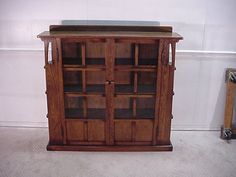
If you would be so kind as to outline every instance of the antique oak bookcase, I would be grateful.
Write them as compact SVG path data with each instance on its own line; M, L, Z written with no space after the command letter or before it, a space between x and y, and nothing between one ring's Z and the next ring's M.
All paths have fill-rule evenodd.
M173 85L175 65L175 52L176 44L182 37L176 33L173 33L171 27L158 26L104 26L82 25L51 25L50 30L42 33L37 36L44 42L45 58L46 82L47 105L48 107L49 139L48 150L109 151L168 151L172 150L172 145L170 141L170 137L172 113L172 107Z

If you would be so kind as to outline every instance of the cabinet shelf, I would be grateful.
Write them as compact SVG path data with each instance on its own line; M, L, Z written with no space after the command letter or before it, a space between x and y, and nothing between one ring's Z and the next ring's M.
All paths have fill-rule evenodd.
M65 118L68 119L105 119L106 117L106 109L90 108L87 109L88 114L87 117L84 117L83 114L83 109L77 108L71 108L69 109L65 109ZM152 119L154 118L155 110L153 109L137 109L137 113L135 117L133 115L133 111L130 109L115 109L115 116L114 114L115 119Z
M135 71L139 72L137 71L144 72L155 72L156 70L156 66L135 66L129 65L125 65L123 66L115 66L114 69L116 71Z
M72 64L72 66L75 65L77 66L82 65L82 58L77 58L67 57L63 57L63 65L66 66L70 67ZM105 58L86 58L85 63L85 65L105 65Z
M81 58L63 57L63 66L66 67L71 67L82 66L82 58ZM142 67L146 66L148 67L152 66L156 67L157 63L157 59L153 58L140 58L138 62L138 66L142 66ZM115 65L118 66L134 66L134 58L115 58ZM85 65L105 65L105 58L86 58L85 61Z
M115 61L115 65L135 65L135 59L133 58L116 58ZM151 65L156 66L157 62L157 59L153 58L140 58L138 61L138 65L142 65L146 66L145 65L149 66Z
M129 109L115 109L115 119L152 119L154 118L155 110L153 109L137 109L136 111L136 115L134 118L133 114L133 110Z
M86 85L86 92L89 93L104 93L105 91L105 85L99 84L94 84L90 85ZM65 85L64 88L64 92L70 93L71 92L78 92L82 93L82 86L80 85Z
M129 94L127 93L133 94L134 86L132 85L127 85L122 84L118 85L115 85L115 92L116 94L120 94L124 93ZM155 85L145 85L141 84L143 85L137 85L137 94L147 93L154 94L155 94L156 90L155 89Z
M89 119L105 119L106 113L106 109L90 108L87 109L87 117L84 117L83 114L83 109L77 108L71 108L69 109L65 109L65 118L68 119L86 119L84 118Z
M155 86L156 85L138 85L137 93L135 93L133 92L134 88L135 87L131 85L119 84L120 85L115 85L115 92L117 95L126 94L124 95L131 94L155 94L156 91ZM92 93L96 93L100 94L105 93L105 85L101 84L88 84L90 85L86 85L86 93L88 94ZM82 85L65 85L64 88L64 92L67 93L83 93L82 90Z
M101 65L91 65L87 66L77 65L64 65L63 67L63 71L84 71L105 71L105 66ZM158 69L154 66L138 66L126 65L124 66L115 66L114 69L116 71L126 71L143 72L156 72L156 69Z

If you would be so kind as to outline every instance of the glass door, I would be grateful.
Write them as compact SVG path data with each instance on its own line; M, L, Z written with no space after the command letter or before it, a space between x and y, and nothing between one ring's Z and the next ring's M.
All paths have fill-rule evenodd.
M62 40L62 51L63 71L64 93L65 122L66 126L66 131L67 143L71 144L100 145L105 144L106 130L105 132L106 117L106 113L105 80L106 73L105 68L105 41L76 41Z
M131 145L140 144L147 145L152 143L153 135L153 127L155 115L157 72L158 50L158 43L141 43L117 42L115 46L116 49L115 54L115 67L114 81L115 85L114 106L114 143L117 144Z

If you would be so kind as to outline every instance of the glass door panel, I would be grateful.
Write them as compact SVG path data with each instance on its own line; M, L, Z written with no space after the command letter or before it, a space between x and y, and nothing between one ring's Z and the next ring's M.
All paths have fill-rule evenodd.
M145 118L150 118L154 119L154 115L156 91L157 73L158 45L157 43L149 44L125 43L116 43L115 66L115 77L114 81L115 85L115 109L114 113L116 118L123 118L125 119L136 118L140 119ZM119 62L124 59L127 62Z
M117 66L122 65L120 66L129 65L134 65L134 45L130 43L116 43L115 46L116 48L115 53L116 51L115 61L115 65Z
M143 97L139 96L135 97L123 96L116 96L114 100L115 100L115 109L114 113L115 115L115 119L152 119L154 118L155 108L155 99L153 96L147 97Z
M82 65L82 49L81 45L82 45L81 43L69 42L62 42L62 59L63 65Z
M115 94L139 94L155 94L156 92L156 73L155 71L153 72L148 71L148 72L140 70L141 71L122 71L122 69L119 71L115 71Z
M158 45L156 44L139 44L139 54L138 63L139 65L156 66L157 64L158 58L157 60L158 56Z
M86 45L86 65L103 65L104 67L105 63L105 43L103 42L87 42Z
M80 94L84 93L85 94L97 94L104 95L105 93L105 71L74 71L66 70L63 72L64 86L64 92L68 93L72 92Z
M69 95L65 95L65 118L68 119L104 119L106 114L106 110L105 97L101 96L89 96L85 97L81 96L77 96L68 94Z
M82 65L100 65L104 66L105 64L105 43L103 42L70 42L67 41L62 43L62 51L63 65L65 66ZM83 64L83 58L85 57L87 57L86 58Z
M105 46L104 42L66 42L68 41L62 43L62 47L63 71L63 75L65 99L65 118L99 118L105 119L106 104L105 103L105 64ZM94 67L94 65L99 65L98 67Z

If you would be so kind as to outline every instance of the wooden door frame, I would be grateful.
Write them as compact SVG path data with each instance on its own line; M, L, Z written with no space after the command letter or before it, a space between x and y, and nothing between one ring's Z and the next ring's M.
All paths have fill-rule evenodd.
M106 129L105 133L106 137L106 144L109 145L114 145L114 95L115 91L114 74L115 54L115 40L112 38L108 38L106 39L105 48L105 55L106 77L105 85L106 105L107 110L106 115Z

